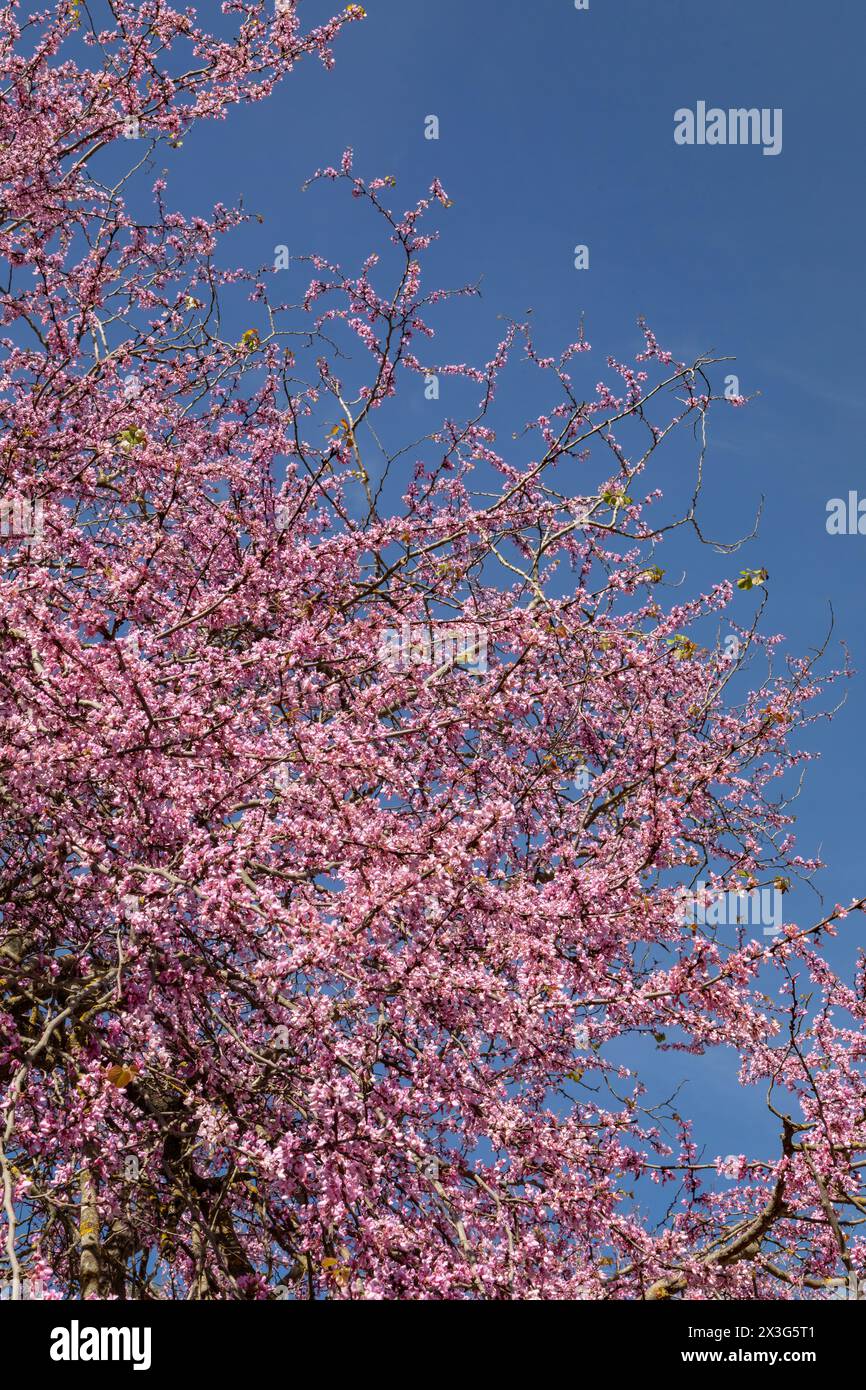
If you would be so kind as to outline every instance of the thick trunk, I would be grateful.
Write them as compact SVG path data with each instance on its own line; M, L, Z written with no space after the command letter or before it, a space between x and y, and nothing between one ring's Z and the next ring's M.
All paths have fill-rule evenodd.
M102 1294L101 1268L99 1234L99 1218L95 1186L89 1169L85 1168L82 1173L80 1187L81 1194L80 1211L80 1279L81 1295L83 1299L100 1298Z

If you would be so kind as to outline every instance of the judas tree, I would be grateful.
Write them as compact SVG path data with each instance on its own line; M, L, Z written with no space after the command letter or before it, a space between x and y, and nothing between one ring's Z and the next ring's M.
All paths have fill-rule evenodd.
M767 574L732 570L731 547L717 544L718 582L689 598L661 565L665 545L706 543L700 502L710 417L730 408L711 358L680 364L642 323L635 358L594 367L583 329L556 355L541 355L526 325L510 322L486 365L438 361L431 327L447 295L422 287L423 258L450 202L440 183L402 212L390 178L360 179L350 156L320 174L369 241L349 268L313 256L303 302L284 304L279 256L262 270L223 269L219 241L248 217L222 205L191 219L171 211L160 179L147 216L133 209L154 146L179 144L190 124L264 97L300 58L323 57L359 6L308 32L291 4L230 3L211 34L161 0L112 0L103 10L74 2L24 21L15 2L0 9L0 124L2 305L0 695L0 1017L2 1272L16 1298L33 1279L52 1297L598 1299L835 1297L862 1267L866 1123L863 966L846 982L830 969L822 945L848 924L846 908L767 929L711 911L721 895L786 891L818 866L794 849L790 805L823 677L759 631ZM659 1050L681 1054L683 1072L714 1049L766 1100L768 1127L749 1154L706 1153L680 1099L661 1099L648 1075ZM680 439L692 450L683 497L666 513L652 467ZM433 420L435 386L472 405ZM406 433L408 396L429 412L421 439ZM513 429L506 390L519 376L522 428Z

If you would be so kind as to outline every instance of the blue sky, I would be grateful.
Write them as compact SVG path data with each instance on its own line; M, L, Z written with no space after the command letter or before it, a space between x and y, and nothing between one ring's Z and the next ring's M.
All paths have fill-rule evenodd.
M704 509L710 535L730 539L748 532L761 494L766 500L759 537L734 556L719 555L683 537L663 560L672 572L686 569L688 594L753 564L770 571L766 630L785 633L793 652L817 647L826 635L832 602L837 630L863 675L845 685L847 704L834 721L811 730L808 745L822 753L798 802L800 851L827 859L820 884L830 905L866 891L861 810L866 702L863 602L866 585L866 537L827 535L826 502L866 486L863 434L864 213L862 76L866 7L843 0L591 0L587 13L562 0L364 0L369 18L343 32L333 74L308 61L267 101L195 130L177 152L161 151L156 163L169 165L168 202L192 214L238 198L265 218L237 236L230 259L253 265L270 261L279 242L298 255L317 250L356 268L378 231L338 189L299 192L303 180L353 145L358 173L397 177L396 206L410 206L437 174L454 201L429 262L428 285L482 281L482 299L451 306L438 316L440 357L484 363L502 332L501 314L522 317L531 306L539 345L552 352L574 339L581 311L593 346L593 385L608 352L625 359L641 345L635 318L644 313L663 345L688 361L706 348L734 356L743 393L762 392L746 411L720 411L711 438ZM694 1079L681 1102L713 1154L755 1150L756 1132L776 1151L760 1095L737 1090L732 1055L694 1061L677 1056L651 1059L651 1076ZM783 109L783 152L771 159L757 147L679 147L673 142L674 111L703 100L710 106ZM672 502L686 495L681 452L654 474ZM590 246L590 270L577 272L572 262L577 242ZM820 916L815 899L798 894L804 924ZM866 920L858 915L843 930L848 941L862 941ZM428 114L440 117L440 140L423 139ZM311 22L330 11L320 0L302 6ZM754 596L742 596L743 620L754 610ZM851 949L840 942L833 958L851 960ZM454 409L443 389L442 414ZM526 415L543 404L527 398Z

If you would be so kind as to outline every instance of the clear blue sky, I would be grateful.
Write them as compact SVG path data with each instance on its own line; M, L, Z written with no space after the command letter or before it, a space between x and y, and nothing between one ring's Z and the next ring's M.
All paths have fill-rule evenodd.
M640 346L635 316L644 313L663 345L685 360L706 349L736 356L742 390L763 393L746 411L720 411L711 446L704 513L712 536L731 538L748 532L761 493L766 499L760 537L734 557L721 556L686 541L661 562L687 572L687 593L753 564L770 570L770 600L765 628L785 633L794 652L817 646L826 635L830 605L862 677L844 686L849 702L833 723L812 730L811 746L823 752L798 803L800 852L822 852L829 865L820 882L830 904L866 891L863 819L866 710L866 537L830 537L825 528L827 499L866 487L863 433L864 215L862 65L866 32L866 5L850 0L594 0L586 13L563 0L365 0L368 20L343 32L333 74L306 62L270 101L198 129L170 159L168 200L188 212L206 213L216 199L243 202L266 218L237 237L231 259L262 265L282 242L295 254L318 250L355 268L376 230L338 190L299 193L302 180L353 145L358 173L397 177L396 206L408 207L437 174L455 202L429 264L435 282L454 285L483 278L483 299L440 313L440 356L484 363L503 326L496 315L522 316L531 305L540 345L553 352L573 339L581 310L594 348L593 384L609 351L623 359ZM712 1154L754 1149L756 1130L776 1150L760 1094L738 1092L733 1055L695 1061L675 1055L649 1063L656 1079L693 1076L680 1108L695 1115ZM711 106L783 108L783 150L775 159L752 147L680 148L673 143L674 111L702 100ZM669 497L684 495L685 480L672 461L657 474ZM575 243L590 246L590 270L573 269ZM803 922L818 919L815 899L798 893ZM424 117L440 118L440 141L424 140ZM863 942L866 919L857 915L844 934ZM312 21L330 11L327 4L312 0L302 7Z

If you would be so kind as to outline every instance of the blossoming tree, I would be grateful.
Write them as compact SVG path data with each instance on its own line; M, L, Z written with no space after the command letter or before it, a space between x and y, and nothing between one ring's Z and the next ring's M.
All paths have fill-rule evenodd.
M2 1273L17 1298L33 1279L52 1297L600 1299L833 1297L864 1265L864 969L847 984L829 969L821 944L847 924L845 907L769 935L681 919L680 890L785 889L816 866L795 852L788 799L819 686L812 659L783 660L757 626L761 608L723 574L708 594L681 597L657 562L672 528L697 535L708 418L732 404L716 393L712 360L678 364L645 326L635 362L606 361L606 380L581 390L591 349L583 334L555 356L540 356L525 325L511 323L486 366L437 362L429 322L444 294L422 289L421 262L448 199L441 185L400 213L389 179L361 180L351 159L322 172L378 215L378 248L347 270L316 257L302 305L281 304L279 274L220 269L219 238L247 215L221 206L189 220L169 210L161 180L145 223L126 204L148 165L124 134L177 145L189 125L264 96L304 56L323 57L359 6L308 32L292 4L228 3L219 36L161 0L114 0L102 7L68 2L25 22L16 2L0 6L0 250L5 259L0 426L1 493L32 521L0 537L0 818L0 1169L3 1197ZM703 1155L688 1116L653 1095L641 1072L655 1049L738 1055L741 1084L762 1088L777 1141L744 1155ZM379 424L435 376L474 390L477 408L392 451ZM652 462L673 436L696 439L695 471L674 521L663 521ZM538 402L521 438L497 438L498 385L519 366ZM486 661L430 660L429 634L452 625L484 636ZM219 304L241 286L251 326L226 334ZM100 176L109 146L136 154L122 179ZM392 660L391 634L409 630L409 659ZM765 596L765 574L748 570L739 585Z

